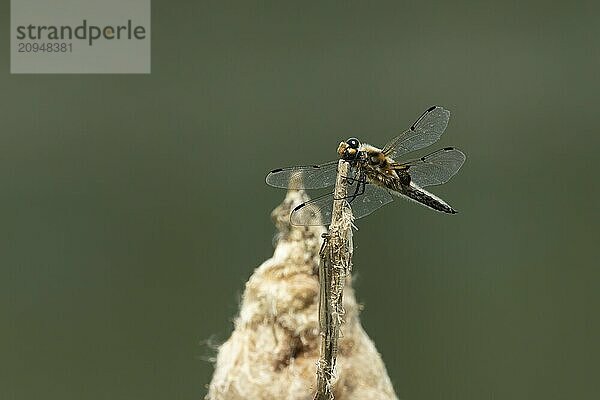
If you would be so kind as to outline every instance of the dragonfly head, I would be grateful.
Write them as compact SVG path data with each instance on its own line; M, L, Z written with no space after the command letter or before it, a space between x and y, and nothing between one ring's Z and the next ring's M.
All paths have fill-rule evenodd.
M338 148L338 153L342 159L348 160L355 159L359 152L358 150L360 146L360 141L355 138L350 138L345 142L341 142Z

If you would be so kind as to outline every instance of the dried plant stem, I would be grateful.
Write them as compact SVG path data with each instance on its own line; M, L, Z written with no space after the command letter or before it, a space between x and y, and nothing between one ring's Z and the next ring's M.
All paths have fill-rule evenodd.
M319 302L319 324L321 340L320 355L317 372L317 391L314 400L333 400L332 383L334 376L340 330L344 315L343 302L343 291L346 279L350 275L352 251L351 239L352 231L352 215L350 207L345 199L347 195L347 178L349 171L349 163L341 159L338 164L338 173L335 188L332 216L329 232L324 235L324 241L320 253L319 276L320 283Z
M290 225L290 211L299 204L310 200L303 191L290 191L281 205L273 211L272 217L278 230L276 247L273 256L256 268L246 284L232 335L219 347L215 368L206 399L213 400L310 400L315 394L315 365L324 352L320 351L321 340L319 314L319 292L321 283L318 274L320 266L326 266L321 262L319 249L331 249L323 253L328 259L332 292L329 304L334 304L329 315L338 333L343 315L342 336L330 335L337 343L330 341L328 360L334 360L324 381L336 400L397 400L380 355L360 324L359 306L356 302L348 275L350 258L339 259L346 251L336 240L341 240L351 249L350 227L349 213L342 210L342 220L349 225L345 228L330 231L329 244L322 245L323 227L298 227ZM236 243L225 243L226 249L236 249ZM340 302L343 287L343 308ZM335 379L330 380L335 368Z

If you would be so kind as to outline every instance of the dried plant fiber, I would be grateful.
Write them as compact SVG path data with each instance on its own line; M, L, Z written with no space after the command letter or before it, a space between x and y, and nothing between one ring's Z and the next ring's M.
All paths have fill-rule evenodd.
M272 217L279 231L277 244L273 256L256 269L246 284L239 313L231 337L219 347L215 369L206 400L312 400L315 394L317 363L319 356L319 283L318 279L319 251L325 229L321 227L298 227L289 225L289 213L293 207L308 199L303 191L290 191L282 204L273 211ZM397 399L380 355L360 324L358 306L348 277L344 291L344 314L332 392L336 400L380 400Z

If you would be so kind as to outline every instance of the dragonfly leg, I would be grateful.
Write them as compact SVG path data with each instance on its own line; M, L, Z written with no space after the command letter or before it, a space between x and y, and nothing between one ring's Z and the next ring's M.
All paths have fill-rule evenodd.
M364 179L361 179L358 184L354 194L350 197L352 197L349 201L350 203L356 199L359 196L363 194L364 194L365 190L366 183Z
M342 198L334 199L335 200L348 200L349 198L349 202L351 202L357 197L363 194L364 194L365 190L366 183L364 178L357 179L353 178L351 178L357 181L358 183L354 191L354 193L348 195Z

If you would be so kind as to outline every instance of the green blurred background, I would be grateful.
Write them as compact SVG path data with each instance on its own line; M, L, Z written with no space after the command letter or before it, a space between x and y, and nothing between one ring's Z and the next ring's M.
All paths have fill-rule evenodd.
M456 145L468 154L466 165L449 184L432 189L461 212L452 218L406 202L391 204L357 224L355 263L357 296L365 305L362 321L384 358L398 395L404 399L599 399L598 247L598 132L600 6L595 2L424 2L385 4L347 3L260 3L153 2L152 75L9 75L8 3L0 19L6 35L0 49L3 59L0 81L0 316L0 399L200 399L211 376L213 351L206 342L220 343L229 336L244 284L255 267L272 254L273 227L268 215L285 193L264 185L265 172L283 165L332 160L339 141L353 135L378 146L404 129L427 107L436 103L453 111L450 124L437 147Z

